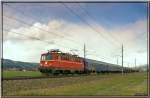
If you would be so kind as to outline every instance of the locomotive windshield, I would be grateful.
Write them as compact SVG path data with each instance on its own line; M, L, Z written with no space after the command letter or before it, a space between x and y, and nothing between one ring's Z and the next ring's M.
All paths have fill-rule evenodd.
M41 60L52 60L52 57L50 53L46 54L45 54L41 56Z

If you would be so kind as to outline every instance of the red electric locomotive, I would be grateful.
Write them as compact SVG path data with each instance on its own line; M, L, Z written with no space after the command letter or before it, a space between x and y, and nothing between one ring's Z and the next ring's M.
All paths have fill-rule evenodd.
M40 64L39 68L40 72L47 74L59 74L74 73L84 73L85 66L84 65L84 59L76 55L74 55L67 53L62 53L61 51L57 50L52 50L46 53L43 53L41 56Z

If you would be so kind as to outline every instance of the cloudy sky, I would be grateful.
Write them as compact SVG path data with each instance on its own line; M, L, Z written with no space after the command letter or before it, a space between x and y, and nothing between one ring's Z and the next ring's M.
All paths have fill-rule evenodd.
M137 62L137 66L148 63L147 62L147 4L143 3L4 3L3 8L3 39L4 37L3 46L3 57L6 59L10 59L18 61L35 62L39 62L40 58L40 54L46 52L51 49L59 49L64 52L68 52L73 54L77 54L83 58L83 47L85 42L86 48L86 57L92 59L98 60L110 63L116 64L118 57L118 62L121 66L121 48L123 43L124 49L124 65L127 66L133 67L135 58L136 58Z

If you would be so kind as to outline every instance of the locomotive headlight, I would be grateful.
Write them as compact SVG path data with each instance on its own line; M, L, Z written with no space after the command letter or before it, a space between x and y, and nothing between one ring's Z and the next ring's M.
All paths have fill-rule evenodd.
M44 63L47 64L47 62Z

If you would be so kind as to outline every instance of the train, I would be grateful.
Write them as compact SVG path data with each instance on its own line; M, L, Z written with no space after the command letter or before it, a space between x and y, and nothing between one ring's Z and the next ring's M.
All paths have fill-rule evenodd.
M51 50L42 54L41 55L40 64L38 68L39 71L44 74L48 75L53 74L53 75L64 74L82 74L99 73L121 73L122 71L122 67L119 65L112 64L104 62L94 60L90 59L86 59L77 55L75 55L68 53L61 52L59 49L51 49ZM139 71L131 68L125 67L123 67L123 72L126 73L133 72L137 72Z

